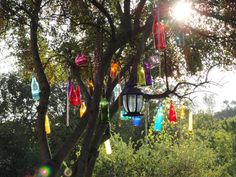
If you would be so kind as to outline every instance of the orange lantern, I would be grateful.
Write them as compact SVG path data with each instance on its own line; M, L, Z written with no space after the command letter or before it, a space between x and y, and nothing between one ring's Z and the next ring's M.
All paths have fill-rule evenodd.
M114 62L111 64L110 76L113 80L114 79L117 77L118 73L118 63Z

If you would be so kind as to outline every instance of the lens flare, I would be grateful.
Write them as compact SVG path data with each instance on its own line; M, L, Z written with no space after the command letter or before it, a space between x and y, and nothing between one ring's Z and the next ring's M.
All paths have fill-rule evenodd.
M174 6L172 10L172 14L173 18L174 18L178 21L183 21L187 20L190 16L192 11L191 6L191 4L183 0L180 0L182 1L177 2Z
M39 175L40 173L41 177L50 177L52 172L52 170L50 166L44 165L46 166L41 166L39 170Z

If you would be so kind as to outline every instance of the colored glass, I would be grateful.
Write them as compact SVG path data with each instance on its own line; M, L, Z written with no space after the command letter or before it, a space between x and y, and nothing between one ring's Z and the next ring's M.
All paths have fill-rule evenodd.
M159 133L162 129L163 117L163 107L161 104L159 108L157 111L154 124L154 131L159 131Z
M117 77L118 73L118 63L115 62L111 64L110 76L113 80L114 79Z
M156 21L153 25L152 31L153 29L154 43L155 47L157 50L161 49L165 49L167 47L165 37L165 30L164 25L163 25L160 23L159 23Z
M69 98L70 104L73 106L77 106L77 97L76 90L75 90L73 85L71 85L70 93Z
M87 66L88 65L88 61L86 56L82 54L78 54L75 59L75 64L80 67L85 66Z
M109 103L106 98L102 98L100 102L100 108L101 114L101 118L103 122L109 122Z
M121 111L120 112L120 119L123 120L131 120L131 117L130 116L126 116L127 112L123 110Z
M104 142L105 146L106 154L110 155L112 152L110 141L110 139L109 139Z
M51 133L49 119L47 113L45 116L45 130L46 134L50 134Z
M176 121L176 113L171 99L170 103L169 114L169 120L171 123L175 123Z
M145 73L144 68L140 65L138 65L138 85L143 86L147 85L146 84L145 77Z
M94 85L92 80L89 80L88 83L88 88L90 96L93 96L94 90Z
M185 107L182 103L180 110L180 118L183 119L185 118Z
M115 87L113 91L114 97L114 101L118 98L122 91L121 85L118 83Z
M160 64L160 57L157 55L153 55L155 56L150 56L147 60L146 62L150 63L149 64L150 69L152 69L156 67Z
M132 122L133 126L138 126L138 128L141 124L141 116L136 116L132 117Z
M84 101L81 102L80 111L80 118L82 118L82 117L86 111L87 108Z
M31 86L32 98L36 101L40 99L40 88L38 83L34 75L32 77Z
M152 78L150 68L150 64L148 62L144 62L145 77L146 85L152 85Z

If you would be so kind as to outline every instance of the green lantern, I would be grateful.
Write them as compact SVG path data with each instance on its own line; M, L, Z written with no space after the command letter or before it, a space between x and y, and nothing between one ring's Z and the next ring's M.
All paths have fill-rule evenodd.
M101 119L104 123L108 123L109 121L109 103L106 98L102 98L100 102L100 109Z

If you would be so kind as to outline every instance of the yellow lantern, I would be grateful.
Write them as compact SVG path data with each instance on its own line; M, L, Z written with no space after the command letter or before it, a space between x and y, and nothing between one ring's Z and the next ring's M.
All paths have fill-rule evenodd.
M188 130L191 131L193 130L193 118L191 110L189 113L189 125Z
M109 139L104 142L105 146L106 153L109 155L113 152L112 151L110 143L110 139Z
M45 116L45 131L47 135L51 133L49 119L47 113Z
M81 102L80 113L80 119L82 117L85 112L87 108L84 101Z
M89 80L88 83L88 87L90 96L93 96L94 89L94 85L92 80Z
M138 65L138 84L141 86L145 86L146 85L145 72L144 68L140 65Z
M183 119L185 118L185 108L184 104L182 104L180 110L180 118Z

